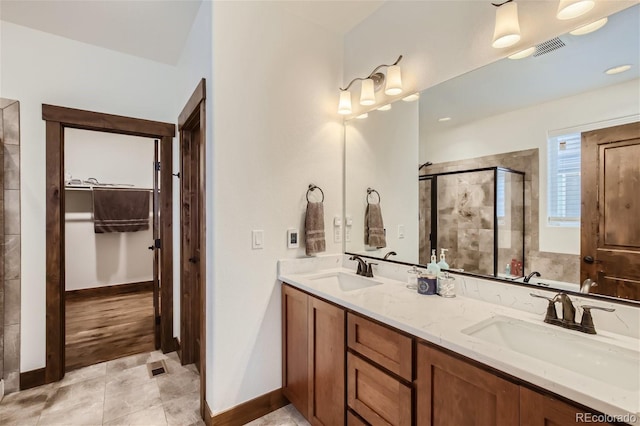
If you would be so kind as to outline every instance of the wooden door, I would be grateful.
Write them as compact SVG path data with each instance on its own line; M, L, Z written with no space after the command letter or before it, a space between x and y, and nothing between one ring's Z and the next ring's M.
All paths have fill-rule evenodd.
M587 423L597 425L604 425L609 423L596 422L592 420L596 417L591 413L579 408L548 396L539 393L520 386L520 426L565 426L583 424Z
M283 394L297 409L305 418L309 419L309 393L310 389L309 376L309 345L308 296L304 293L287 285L282 285L282 372L283 376L282 381Z
M464 361L422 344L418 344L417 355L416 405L417 409L417 424L422 426L473 425L481 426L500 425L510 426L519 424L519 387L484 370Z
M310 400L309 408L311 424L328 426L345 424L345 313L343 309L320 300L309 296L309 370Z
M581 255L581 282L588 278L597 282L597 286L592 288L592 292L630 299L640 300L640 122L582 133L582 148Z
M160 233L160 226L159 222L160 212L160 201L159 182L160 178L159 145L159 139L154 140L154 162L152 166L153 174L153 191L152 195L153 199L153 240L148 248L153 251L154 256L153 261L153 296L154 318L154 343L156 349L160 349L161 343L161 334L160 325L161 321L160 312L160 271L161 265L159 249Z

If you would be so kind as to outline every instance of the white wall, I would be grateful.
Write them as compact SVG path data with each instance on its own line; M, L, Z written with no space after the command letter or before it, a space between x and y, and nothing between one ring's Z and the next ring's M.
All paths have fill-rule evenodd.
M418 153L419 138L418 131L418 101L414 102L395 102L390 111L371 111L366 119L352 119L345 124L345 216L352 218L350 241L345 241L346 251L380 257L393 250L398 254L392 258L407 262L418 263ZM364 245L364 215L366 207L366 191L369 186L380 193L382 214L386 232L387 248L377 249ZM404 227L404 237L400 238L398 230L399 225ZM369 198L372 203L377 202L377 196L373 193Z
M427 125L421 122L420 149L423 162L427 158L434 163L473 158L507 152L538 148L540 169L539 173L540 251L574 254L580 254L580 228L549 227L544 219L547 209L547 133L565 129L570 133L575 126L585 130L590 130L622 123L630 120L637 121L637 116L640 112L640 79L631 81L529 107L490 117L477 121L441 130L437 125ZM610 122L606 120L624 119Z
M325 194L324 210L327 235L327 253L340 253L343 245L330 239L329 219L342 213L342 125L335 111L337 88L341 85L342 43L339 37L309 22L304 22L282 10L276 2L213 2L214 57L213 168L215 240L213 250L213 283L209 287L207 375L207 400L214 414L281 387L280 283L276 279L276 259L304 256L304 248L288 250L286 246L286 228L296 227L302 231L306 204L305 195L308 184L313 183L321 187ZM265 249L251 250L251 229L265 230Z
M183 97L177 84L177 68L51 35L2 21L0 48L2 72L0 84L1 96L19 100L21 104L21 206L22 233L21 361L21 372L45 367L45 172L45 124L42 118L41 104L45 103L160 121L176 122L177 100Z
M65 263L65 287L67 291L79 289L148 281L153 280L153 252L147 249L153 242L153 223L150 217L148 230L129 233L117 233L95 234L92 216L92 191L67 190L65 198ZM117 183L134 185L135 188L153 189L153 179L154 143L153 139L68 128L65 131L65 174L84 180L92 177L103 183ZM153 197L150 191L149 196L151 210Z

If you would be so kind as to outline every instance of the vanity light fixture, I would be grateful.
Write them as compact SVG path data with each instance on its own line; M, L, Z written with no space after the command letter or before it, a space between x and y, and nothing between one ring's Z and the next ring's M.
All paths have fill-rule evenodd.
M420 94L421 93L417 92L403 98L402 100L406 102L410 102L418 100L420 98Z
M391 104L387 104L378 108L379 111L387 111L391 109L392 108Z
M580 16L586 13L592 9L595 5L595 0L560 0L557 13L557 19L562 20L566 20L575 18Z
M631 65L627 64L623 65L617 66L606 70L605 73L609 75L613 75L621 73L627 71L631 68Z
M571 35L576 35L576 36L588 34L598 30L604 26L608 22L608 18L606 17L588 24L582 26L570 32Z
M513 60L522 59L530 56L535 52L536 48L537 47L533 46L528 48L511 55L507 57Z
M518 13L517 4L512 0L508 0L502 3L492 3L492 5L497 7L494 33L492 47L497 48L505 48L513 45L520 40L520 28L518 18Z
M356 118L359 119L364 119L368 117L368 113L364 113L362 114L357 116Z
M351 102L351 96L349 89L355 81L362 81L361 87L360 104L367 106L375 104L375 92L381 89L386 80L385 94L393 96L402 93L401 71L398 64L404 56L400 55L396 61L392 64L383 64L376 67L367 77L361 78L355 78L344 88L340 88L340 99L338 109L338 114L346 115L352 113ZM385 67L388 68L386 75L378 70Z

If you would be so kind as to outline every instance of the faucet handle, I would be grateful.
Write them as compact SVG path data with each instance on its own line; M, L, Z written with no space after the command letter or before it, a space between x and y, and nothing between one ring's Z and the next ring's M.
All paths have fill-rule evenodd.
M543 322L550 323L554 321L554 320L558 321L557 312L555 306L555 302L557 302L556 296L552 298L532 293L530 293L530 296L544 299L548 301L547 311Z
M366 277L373 277L373 271L372 266L374 265L379 265L376 263L369 262L371 263L368 263L366 274Z
M596 334L596 332L591 313L592 309L602 310L608 312L613 312L616 310L612 308L604 308L596 306L588 305L581 305L582 309L584 310L581 321L580 325L583 332L590 334Z
M588 305L581 305L581 308L585 310L586 311L590 311L591 309L600 310L608 312L613 312L616 310L613 308L605 308L596 306Z

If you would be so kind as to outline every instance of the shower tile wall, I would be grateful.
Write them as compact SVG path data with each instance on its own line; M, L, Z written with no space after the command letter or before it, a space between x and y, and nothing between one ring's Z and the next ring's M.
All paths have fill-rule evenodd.
M543 252L538 251L539 247L539 233L538 229L539 217L539 153L538 148L464 160L433 164L427 170L423 170L423 174L432 174L453 171L487 167L500 166L525 172L525 199L524 203L525 211L525 275L534 270L545 271L545 276L551 279L575 283L579 281L579 256L566 254ZM420 240L420 263L428 263L429 255L428 250L429 244L427 235L427 241ZM486 239L482 239L477 245L486 244ZM420 189L422 195L424 187L422 181ZM424 233L420 232L422 239Z
M19 104L16 100L0 99L0 163L1 167L0 178L0 233L0 242L2 246L0 253L0 304L2 308L0 316L0 373L4 381L4 390L6 394L19 390L20 304L20 290L21 286L20 275L20 165Z

